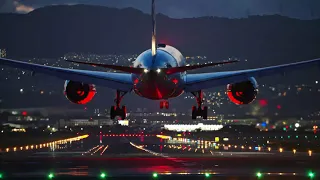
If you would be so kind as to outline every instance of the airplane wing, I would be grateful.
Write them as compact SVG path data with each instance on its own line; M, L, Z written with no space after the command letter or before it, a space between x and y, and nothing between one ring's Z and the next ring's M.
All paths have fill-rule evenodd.
M125 73L118 73L104 72L84 70L72 69L62 68L42 65L24 62L4 58L0 58L0 65L4 65L16 68L19 68L32 71L36 73L41 73L53 76L60 78L64 80L70 80L75 81L102 86L108 87L114 89L125 91L129 91L133 88L133 84L131 74Z
M210 88L231 83L234 83L243 81L250 77L260 77L272 75L277 74L283 74L294 70L317 65L320 67L320 58L316 59L299 62L293 63L280 65L261 68L243 70L208 73L192 74L187 74L185 77L186 86L185 87L185 91L192 92Z

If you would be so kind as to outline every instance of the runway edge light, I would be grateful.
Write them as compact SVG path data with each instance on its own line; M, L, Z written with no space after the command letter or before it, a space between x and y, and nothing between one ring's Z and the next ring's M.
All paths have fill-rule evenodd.
M107 174L103 172L101 173L100 174L100 178L104 179L105 178L107 177Z
M208 178L210 177L210 174L209 173L205 173L205 177Z
M154 173L152 174L153 178L157 178L158 176L158 174L156 173Z
M54 178L54 174L53 173L49 173L48 176L49 179L53 179Z
M308 172L307 176L311 179L313 179L315 177L315 173L311 171L308 171Z
M262 173L261 172L257 172L256 175L259 180L262 176Z

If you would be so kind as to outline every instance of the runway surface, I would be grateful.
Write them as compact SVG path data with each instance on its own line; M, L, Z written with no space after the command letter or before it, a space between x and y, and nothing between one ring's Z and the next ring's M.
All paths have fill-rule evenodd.
M208 148L202 149L192 145L168 144L165 141L155 137L114 137L90 136L89 138L76 142L59 145L46 149L4 153L1 155L0 166L0 170L6 177L44 177L50 172L54 173L56 177L63 176L92 177L97 177L102 171L112 177L123 176L151 176L154 172L161 176L184 175L196 175L204 177L205 175L213 177L227 177L231 176L240 177L254 177L258 171L263 175L265 180L268 176L273 177L293 177L306 178L307 172L311 170L316 173L320 170L319 162L320 159L318 153L308 157L307 153L295 154L288 152L280 153L276 151L267 152L249 151L245 152L240 150L236 151L220 151Z

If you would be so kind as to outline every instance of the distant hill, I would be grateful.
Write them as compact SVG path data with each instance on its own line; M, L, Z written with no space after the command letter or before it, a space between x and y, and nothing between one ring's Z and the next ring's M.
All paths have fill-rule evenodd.
M76 5L72 6L53 6L36 9L28 14L0 14L0 47L7 48L8 55L12 57L57 57L69 52L88 52L100 54L125 54L138 53L150 47L151 37L151 19L149 15L133 8L119 9L97 6ZM281 62L288 62L312 58L320 56L320 20L299 20L275 15L271 16L253 16L242 19L233 19L210 17L178 19L173 19L158 13L157 26L158 42L170 44L181 50L186 55L207 55L214 59L224 59L230 56L253 59L260 61L268 61L268 64L277 64Z

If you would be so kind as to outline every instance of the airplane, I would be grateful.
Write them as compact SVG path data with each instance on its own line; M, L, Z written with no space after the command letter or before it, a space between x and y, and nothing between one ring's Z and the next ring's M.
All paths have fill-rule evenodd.
M290 71L316 65L320 65L320 58L311 60L260 68L231 71L190 74L186 72L196 69L233 63L239 62L234 60L194 65L188 66L184 57L179 50L171 46L164 44L157 44L156 39L156 23L155 0L152 0L151 14L152 20L152 29L151 48L141 53L134 62L132 67L84 62L71 60L66 60L73 63L84 64L116 70L122 72L107 72L62 68L42 65L18 61L4 58L0 58L0 64L32 71L32 76L36 72L54 76L65 80L64 89L64 93L67 99L72 102L78 104L85 104L91 101L96 92L96 85L103 86L116 90L115 105L110 108L110 118L120 117L122 119L126 119L126 106L120 106L122 98L129 92L133 92L142 97L154 100L160 100L160 108L169 108L169 99L177 97L184 93L190 93L194 95L198 106L192 106L192 119L199 117L207 120L208 110L207 106L203 106L203 90L223 85L227 85L227 95L232 102L238 105L243 104L249 104L255 100L258 92L258 85L255 78L277 74L283 74Z

